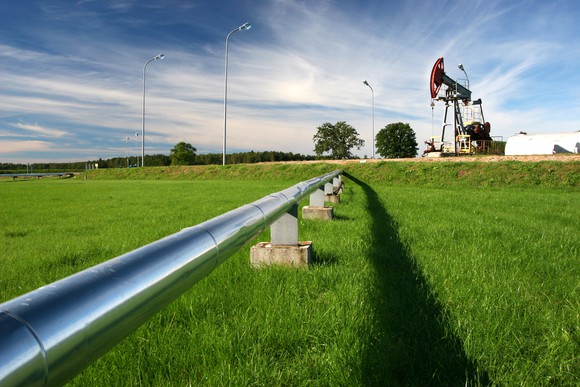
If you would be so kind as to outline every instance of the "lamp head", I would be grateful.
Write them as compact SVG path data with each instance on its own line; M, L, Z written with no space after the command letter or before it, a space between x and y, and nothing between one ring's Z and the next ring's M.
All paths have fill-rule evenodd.
M363 82L364 85L370 86L368 82L365 80Z
M465 71L464 68L463 64L459 64L458 67L460 70Z
M248 22L245 23L239 27L240 32L242 30L246 30L251 28L252 27L250 23Z
M162 53L161 54L157 54L159 55L155 56L154 60L155 58L155 60L160 59L164 59L165 55Z

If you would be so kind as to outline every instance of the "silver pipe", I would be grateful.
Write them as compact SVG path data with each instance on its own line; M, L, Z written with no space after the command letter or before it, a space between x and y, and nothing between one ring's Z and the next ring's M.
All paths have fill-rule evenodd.
M30 386L63 385L135 330L143 323L208 274L246 243L258 235L301 200L342 172L338 170L300 183L192 227L187 228L150 244L0 304L0 386Z

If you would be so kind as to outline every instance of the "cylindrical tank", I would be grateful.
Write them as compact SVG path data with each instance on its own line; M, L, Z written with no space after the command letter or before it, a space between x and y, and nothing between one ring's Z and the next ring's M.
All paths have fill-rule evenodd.
M525 133L520 133L507 139L505 150L505 155L542 155L560 153L580 153L580 131L575 132L548 134L529 135Z

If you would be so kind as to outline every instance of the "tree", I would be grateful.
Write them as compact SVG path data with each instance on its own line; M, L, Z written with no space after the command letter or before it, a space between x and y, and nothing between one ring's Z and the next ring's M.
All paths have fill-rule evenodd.
M148 166L167 166L171 165L172 160L169 156L162 154L155 154L153 155L145 155L145 164Z
M191 165L195 163L196 157L196 153L197 149L190 144L182 141L175 145L175 147L171 149L170 153L171 165Z
M377 152L382 156L386 158L411 158L416 156L417 152L417 145L415 133L408 123L397 122L389 124L378 132L376 136L376 144Z
M358 133L354 128L342 120L334 125L330 123L325 123L318 127L313 139L315 146L314 150L317 156L321 157L323 153L328 152L330 153L330 158L336 159L353 158L351 151L353 147L359 149L364 145L364 141L358 137Z

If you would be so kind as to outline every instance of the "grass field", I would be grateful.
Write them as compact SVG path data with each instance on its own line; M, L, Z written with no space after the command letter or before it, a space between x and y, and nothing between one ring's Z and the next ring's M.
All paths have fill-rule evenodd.
M579 164L535 163L531 165L500 163L495 168L475 165L425 166L383 164L346 166L346 188L332 222L301 221L300 239L314 241L315 263L309 270L268 269L256 270L249 267L249 244L70 383L74 385L465 385L580 385L580 270L579 235L580 225ZM140 175L120 177L113 170L90 176L88 180L0 182L0 241L5 250L0 278L0 302L8 299L290 185L337 167L335 166L244 166L184 173L182 169L148 172L148 180L138 180Z

